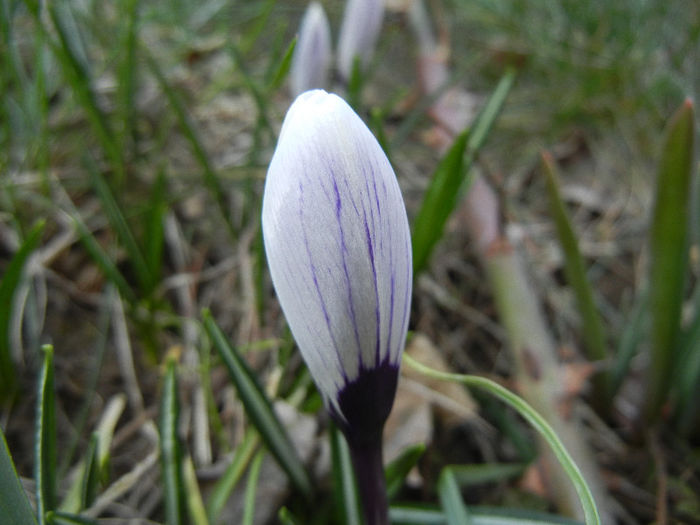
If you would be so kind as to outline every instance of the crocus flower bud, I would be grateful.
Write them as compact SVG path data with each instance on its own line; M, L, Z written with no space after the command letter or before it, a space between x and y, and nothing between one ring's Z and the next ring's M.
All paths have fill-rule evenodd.
M348 440L362 495L368 525L388 523L381 458L381 432L392 405L407 328L412 284L412 268L410 235L405 208L396 177L384 152L365 124L342 98L319 89L301 94L288 110L267 175L264 193L262 219L264 242L273 283L289 326L330 413Z
M350 79L356 57L359 57L361 66L366 67L372 56L381 27L384 13L384 0L347 0L338 43L337 58L338 70L342 78L346 81Z
M331 57L331 40L330 27L324 9L319 3L314 1L310 3L302 20L290 71L290 84L291 94L295 97L306 90L326 87Z
M407 328L412 281L410 234L403 199L392 167L374 136L346 102L336 95L316 90L301 94L291 106L284 121L277 146L269 167L264 192L262 219L264 242L273 283L292 333L331 413L341 427L381 427L390 409Z

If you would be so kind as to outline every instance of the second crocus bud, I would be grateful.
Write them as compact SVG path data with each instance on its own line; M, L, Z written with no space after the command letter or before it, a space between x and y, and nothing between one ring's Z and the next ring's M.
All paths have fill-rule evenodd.
M337 67L342 78L347 82L351 78L355 61L359 60L360 66L366 67L371 59L381 28L384 12L384 0L348 0L346 6L340 32L337 53Z
M331 58L331 37L329 24L322 6L317 2L310 3L302 20L290 70L290 88L292 96L295 97L307 90L326 87L328 80L328 74Z

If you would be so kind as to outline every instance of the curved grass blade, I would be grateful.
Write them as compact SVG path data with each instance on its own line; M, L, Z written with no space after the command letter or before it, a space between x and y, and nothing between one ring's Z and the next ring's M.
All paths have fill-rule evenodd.
M694 114L692 101L687 100L671 119L667 129L658 172L655 202L650 230L650 266L649 271L651 326L651 358L644 411L644 417L649 422L654 421L667 398L674 366L680 366L678 349L681 314L688 256L689 200L690 196L694 132Z
M43 364L39 378L36 414L35 443L35 466L36 500L38 520L40 525L46 523L46 513L55 509L56 503L56 429L53 349L52 345L44 345L42 349L44 356Z
M344 437L335 425L331 425L329 434L331 446L332 466L335 507L340 515L341 522L345 525L361 525L359 496L357 490L355 478L348 445Z
M467 508L464 504L460 490L450 466L443 468L439 477L437 489L442 508L445 516L447 525L474 525Z
M0 283L0 304L4 306L0 310L0 400L14 391L16 384L17 375L11 353L9 332L12 313L13 297L22 279L23 270L30 255L38 246L46 221L40 221L32 228L6 268Z
M441 372L430 368L420 363L404 353L403 359L408 366L428 376L436 379L459 382L466 386L485 390L513 408L546 440L568 476L574 485L583 509L587 525L600 525L600 518L591 492L577 465L571 457L556 433L543 417L530 406L526 401L495 382L486 378L475 376Z
M36 525L37 523L33 513L27 496L23 489L10 454L9 449L2 429L0 426L0 516L9 523L16 525Z
M220 513L251 459L260 439L258 434L253 429L249 429L246 433L242 443L237 447L232 461L223 475L216 484L207 503L207 515L210 522L215 523Z
M256 455L251 465L248 477L244 499L244 513L242 523L242 525L253 525L255 511L256 495L261 466L264 455L263 451L261 449Z
M581 525L580 521L527 510L480 507L476 506L469 508L473 525ZM399 506L391 506L390 511L390 518L393 525L447 525L447 520L442 511L430 508Z
M176 362L173 358L169 358L166 367L166 373L164 379L159 418L160 452L165 513L165 521L167 525L179 525L184 523L184 509L185 493L182 481L181 463L182 457L181 447L178 437L179 405L177 394Z
M448 153L444 156L434 174L417 215L413 223L413 254L414 276L425 268L434 247L442 235L445 223L457 204L459 195L467 189L471 179L470 170L478 152L483 145L493 124L500 113L509 92L515 80L516 72L515 68L508 68L501 78L496 88L469 130L465 131L456 138Z
M205 328L223 360L225 365L250 418L271 452L297 489L306 496L310 497L313 491L309 477L296 452L284 428L275 415L271 403L258 383L256 377L236 350L228 341L207 309L203 313Z
M550 212L555 223L558 240L564 255L564 268L567 280L574 292L581 322L580 333L584 341L587 355L590 360L602 362L608 359L608 355L605 330L602 320L595 303L592 289L587 277L585 263L579 248L579 244L560 192L559 178L555 161L549 152L543 152L541 158L549 200ZM610 406L610 373L598 373L594 378L594 397L597 408L604 410Z
M385 467L385 478L387 490L387 496L389 500L397 493L403 484L406 477L410 471L417 463L424 453L426 448L425 444L420 444L411 446L402 451L398 457Z

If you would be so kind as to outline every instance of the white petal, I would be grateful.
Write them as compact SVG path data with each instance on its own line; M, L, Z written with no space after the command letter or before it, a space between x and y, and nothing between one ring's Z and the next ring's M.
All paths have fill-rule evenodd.
M316 382L327 401L335 406L337 391L358 377L361 368L371 369L387 359L398 365L406 334L412 281L410 234L402 197L392 168L378 143L364 123L340 97L317 90L302 94L293 104L284 121L277 147L269 167L265 188L262 217L265 246L273 283L289 325Z

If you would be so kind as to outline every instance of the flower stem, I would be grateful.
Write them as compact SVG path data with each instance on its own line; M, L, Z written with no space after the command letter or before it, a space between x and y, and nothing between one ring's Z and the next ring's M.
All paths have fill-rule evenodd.
M352 463L355 471L364 517L365 525L389 525L387 497L382 457L381 432L375 439L360 442L350 439L348 441Z

